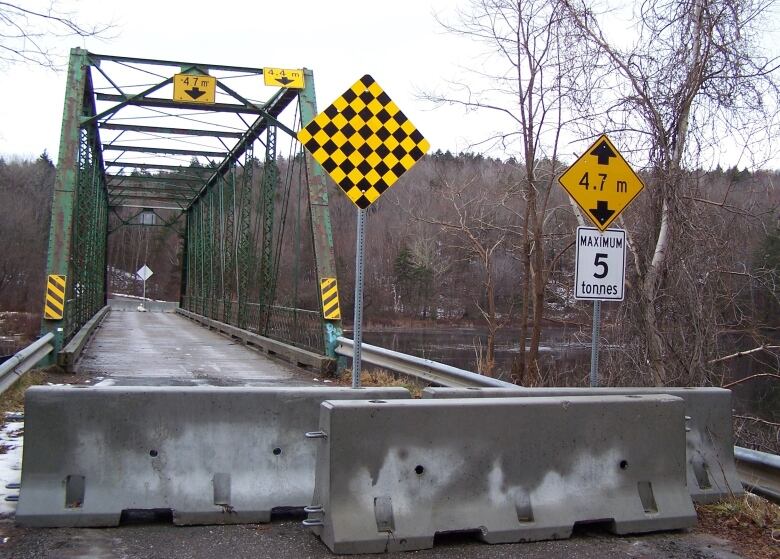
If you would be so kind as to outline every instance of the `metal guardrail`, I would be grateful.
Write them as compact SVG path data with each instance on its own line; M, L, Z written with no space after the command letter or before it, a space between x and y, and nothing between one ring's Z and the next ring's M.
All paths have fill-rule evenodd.
M48 333L20 351L0 366L0 394L4 393L12 385L26 372L33 367L44 357L54 350L53 346L50 342L54 337L54 333Z
M780 456L741 447L735 446L734 451L737 469L745 489L780 504Z
M434 361L409 355L380 347L361 343L361 361L407 375L422 379L440 386L451 387L474 387L517 388L514 384L497 379L447 365ZM338 355L352 357L354 353L354 341L344 337L338 337L335 351Z

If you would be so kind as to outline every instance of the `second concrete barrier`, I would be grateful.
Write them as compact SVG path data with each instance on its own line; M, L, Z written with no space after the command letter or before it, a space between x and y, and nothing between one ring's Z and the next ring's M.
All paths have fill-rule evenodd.
M697 517L685 486L685 445L683 401L670 395L593 397L382 401L333 401L322 403L314 500L306 522L333 552L353 554L431 548L436 533L454 531L475 531L484 542L495 543L568 538L577 522L606 521L613 532L620 534L684 528L694 525Z
M599 395L647 395L668 394L682 398L685 402L687 458L687 487L694 501L698 503L712 503L744 492L735 466L732 421L732 398L731 391L719 388L687 388L683 387L643 388L528 388L518 387L513 389L474 389L426 388L423 394L423 398L506 397L553 397Z

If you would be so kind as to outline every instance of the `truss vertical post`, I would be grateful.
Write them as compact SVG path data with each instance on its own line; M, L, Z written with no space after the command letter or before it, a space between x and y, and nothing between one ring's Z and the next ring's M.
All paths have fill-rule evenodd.
M324 278L337 278L336 270L332 229L328 204L327 181L326 174L319 164L307 153L305 156L307 165L310 210L315 258L318 282ZM299 92L299 112L302 125L308 124L317 114L313 72L309 69L304 69L305 88ZM336 339L342 334L341 320L326 320L322 319L325 355L335 358Z
M229 324L235 324L233 321L233 297L235 290L236 259L234 242L235 234L235 181L235 164L231 166L228 180L223 193L225 212L225 229L224 240L225 262L224 309L223 321Z
M260 333L266 335L268 328L268 322L275 297L276 280L274 271L273 252L274 204L275 193L278 187L279 175L276 159L277 127L270 124L267 129L267 137L262 189L262 246L260 267L261 281L260 306L262 310L260 328ZM295 258L299 256L296 251Z
M188 303L187 292L189 288L190 258L190 246L191 224L191 211L185 212L185 222L182 243L182 263L180 281L179 301L180 307L189 310Z
M77 184L79 177L79 149L81 141L80 122L86 108L85 97L89 62L86 51L78 48L71 50L70 55L57 169L52 204L51 220L46 271L47 276L53 274L67 276L63 319L59 320L42 320L41 334L54 333L54 350L46 359L47 365L56 361L56 354L62 349L66 334L66 324L72 320L70 315L74 312L72 303L67 302L73 298L74 284L70 268L72 244L74 213ZM44 277L41 286L41 293L45 290L46 280Z
M237 249L238 289L238 327L244 329L248 328L249 283L252 272L251 219L252 215L251 210L251 196L254 165L253 144L248 144L246 150L242 178L242 184L239 208Z
M201 205L203 213L203 253L204 257L203 262L203 306L201 314L211 318L211 302L213 295L213 269L212 262L213 256L212 227L211 227L213 208L208 192L201 200Z

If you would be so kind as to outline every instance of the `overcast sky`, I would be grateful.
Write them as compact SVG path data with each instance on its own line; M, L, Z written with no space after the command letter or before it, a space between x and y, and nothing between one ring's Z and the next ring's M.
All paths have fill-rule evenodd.
M454 120L461 116L463 111L432 111L431 106L416 99L415 90L438 86L445 77L458 75L458 64L468 65L471 53L441 31L432 14L449 9L453 2L434 0L396 0L392 2L340 1L305 1L253 2L232 0L175 2L140 0L125 2L85 0L77 2L60 1L58 5L86 23L114 22L116 26L107 40L69 38L53 43L55 50L65 57L70 47L79 46L103 54L255 67L311 68L314 72L318 105L321 110L364 74L371 73L436 148L464 150L469 141ZM0 154L38 155L45 149L56 157L64 96L65 73L20 64L0 69L4 86L0 90ZM24 5L48 3L27 0Z
M363 74L370 73L430 141L432 148L460 152L507 124L487 115L465 115L462 109L447 107L437 109L419 98L419 91L445 88L447 81L463 76L463 68L479 68L484 62L484 47L444 33L434 16L452 20L455 6L465 4L454 0L398 0L378 2L363 0L289 0L277 2L222 0L180 2L140 0L122 2L103 0L59 0L57 6L83 23L114 23L107 40L67 38L50 43L64 60L70 47L79 46L101 54L256 67L313 68L319 107L324 108ZM0 66L0 155L35 157L46 149L56 159L64 95L65 70L56 73L33 65ZM572 155L588 146L584 140L563 148L562 153ZM25 7L47 6L50 0L20 0Z

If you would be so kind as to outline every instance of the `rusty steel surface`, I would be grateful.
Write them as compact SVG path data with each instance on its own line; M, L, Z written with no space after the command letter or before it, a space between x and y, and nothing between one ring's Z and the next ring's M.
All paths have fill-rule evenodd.
M78 372L103 377L103 383L119 385L238 386L310 386L323 384L315 381L313 376L287 363L267 357L235 341L215 333L173 313L160 312L111 311L84 352L77 366Z

